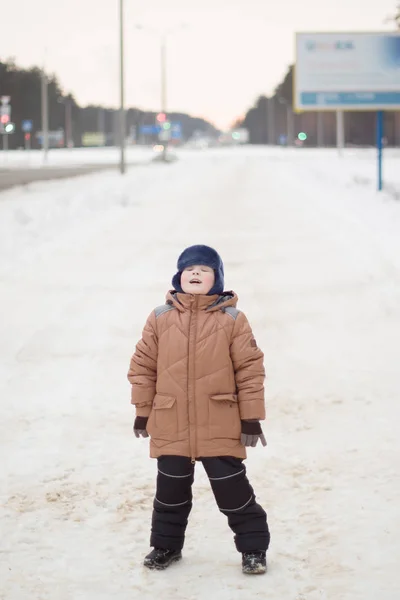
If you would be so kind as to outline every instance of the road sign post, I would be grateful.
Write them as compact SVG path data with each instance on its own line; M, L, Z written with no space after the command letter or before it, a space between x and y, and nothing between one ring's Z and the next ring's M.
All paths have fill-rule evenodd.
M8 135L10 132L6 130L7 127L10 123L11 119L11 115L10 96L1 96L0 101L1 101L0 110L0 131L2 135L3 139L3 152L4 160L6 160L7 153L8 149ZM11 128L11 132L14 130Z
M171 139L174 140L181 140L182 138L182 126L181 122L172 122L171 125Z
M296 42L296 61L294 83L294 102L296 111L338 111L338 141L342 142L339 127L340 111L377 111L377 136L382 133L383 119L382 111L400 110L400 32L387 32L365 33L361 32L345 33L341 32L319 33L297 33ZM378 178L377 187L379 191L383 189L382 172L382 143L377 138L378 160Z
M33 124L32 120L23 120L21 124L21 128L24 133L24 144L25 150L30 150L31 148L31 132L33 128Z
M377 163L378 174L377 178L378 182L378 191L381 191L383 187L383 166L382 162L384 127L384 115L383 111L377 111L376 133L377 137L376 143L377 147Z

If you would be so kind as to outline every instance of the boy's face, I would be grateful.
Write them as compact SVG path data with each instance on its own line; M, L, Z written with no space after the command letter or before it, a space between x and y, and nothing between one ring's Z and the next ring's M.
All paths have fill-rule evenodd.
M202 265L188 266L182 273L181 278L181 287L185 293L206 295L210 291L214 284L215 278L214 270L208 266Z

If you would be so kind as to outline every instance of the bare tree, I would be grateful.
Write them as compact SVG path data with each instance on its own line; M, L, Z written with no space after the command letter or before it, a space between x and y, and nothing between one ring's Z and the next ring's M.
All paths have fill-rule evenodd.
M396 29L400 29L400 3L398 3L397 6L395 14L391 15L386 18L384 22L387 23L392 23L398 28Z

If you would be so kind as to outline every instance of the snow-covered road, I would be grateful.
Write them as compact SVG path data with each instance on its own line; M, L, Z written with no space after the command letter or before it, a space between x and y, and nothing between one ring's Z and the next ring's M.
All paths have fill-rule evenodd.
M400 599L400 405L399 344L400 332L400 205L391 193L379 196L367 184L359 157L334 158L332 152L296 152L273 149L246 148L184 153L176 164L135 167L122 179L114 172L14 189L0 195L0 443L2 468L0 474L0 598L6 600L153 600L202 600L208 596L220 600L377 600ZM250 449L247 466L260 503L268 510L272 539L267 577L244 578L224 515L219 514L202 467L197 467L193 505L183 562L162 573L145 572L140 563L147 552L156 463L148 458L147 441L135 439L131 433L132 415L126 374L130 357L149 311L163 302L180 250L194 242L214 245L225 259L226 289L234 289L265 354L267 373L267 448ZM392 188L400 187L400 168L390 172Z

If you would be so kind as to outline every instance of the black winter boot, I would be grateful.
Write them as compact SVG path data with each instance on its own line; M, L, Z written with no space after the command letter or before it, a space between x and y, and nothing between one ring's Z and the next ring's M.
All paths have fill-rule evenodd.
M144 558L144 566L150 569L154 569L161 570L165 569L174 562L178 561L182 558L182 554L180 550L172 550L155 548Z
M242 553L242 572L245 574L263 574L267 571L266 556L266 552L262 551L255 551L251 552L246 552Z

